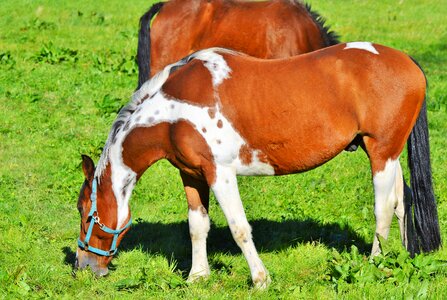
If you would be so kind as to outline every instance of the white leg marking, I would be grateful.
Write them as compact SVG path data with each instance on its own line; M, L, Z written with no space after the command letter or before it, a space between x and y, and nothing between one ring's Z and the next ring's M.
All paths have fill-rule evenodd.
M203 206L195 210L189 210L188 215L189 227L191 239L192 247L192 267L187 280L191 282L199 278L208 276L210 272L207 256L206 241L208 233L210 229L210 224L209 217L205 210Z
M395 185L397 202L395 210L395 214L398 220L400 231L401 240L404 247L407 248L408 244L407 229L408 224L406 223L405 208L405 204L404 200L406 197L411 198L411 191L409 187L406 184L403 177L402 170L400 163L399 162L396 174L396 181ZM405 191L406 190L410 191L410 192L406 194Z
M216 183L211 187L225 215L234 239L243 252L249 266L253 282L256 288L262 289L267 287L270 282L270 279L267 270L260 259L252 239L251 228L247 220L240 197L238 189L236 174L234 170L230 168L220 166L216 166Z
M346 43L346 48L345 46L344 50L349 49L359 49L368 51L374 54L378 55L379 53L375 48L372 43L368 42L348 42L350 43Z
M381 252L380 247L380 243L378 237L379 235L387 240L393 215L395 210L399 203L398 192L399 194L396 177L398 175L400 166L399 160L388 160L383 171L377 172L373 178L375 197L375 206L376 228L371 255L373 256L378 254Z

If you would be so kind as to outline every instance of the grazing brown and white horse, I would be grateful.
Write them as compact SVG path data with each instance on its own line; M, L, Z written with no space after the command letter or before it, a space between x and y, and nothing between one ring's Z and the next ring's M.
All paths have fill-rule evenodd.
M397 214L403 243L411 253L436 250L441 242L431 178L425 98L426 80L423 72L409 56L391 48L365 42L354 42L339 45L283 60L262 60L223 49L202 50L166 67L138 90L129 104L121 110L112 128L96 170L91 159L84 156L83 167L86 178L81 190L78 206L82 217L77 262L80 267L90 265L97 274L105 274L110 259L129 224L129 198L136 182L149 166L161 159L167 159L180 170L189 206L189 226L192 243L192 267L189 280L204 276L210 273L206 250L206 239L210 226L208 214L209 188L213 191L225 215L234 238L247 260L255 287L265 287L269 281L268 273L256 251L238 190L237 175L279 175L303 172L318 167L349 147L361 146L367 154L371 165L375 197L376 230L372 250L373 255L380 253L378 236L387 238L393 214ZM404 184L399 157L408 138L412 193L412 201L404 197Z
M155 3L141 18L138 49L139 79L139 88L151 76L159 72L164 67L198 50L211 47L219 47L230 48L258 58L283 58L309 52L338 43L337 35L324 25L324 21L319 14L311 10L310 5L305 5L298 0L247 1L233 0L172 0L168 2ZM158 13L155 17L151 28L151 19Z

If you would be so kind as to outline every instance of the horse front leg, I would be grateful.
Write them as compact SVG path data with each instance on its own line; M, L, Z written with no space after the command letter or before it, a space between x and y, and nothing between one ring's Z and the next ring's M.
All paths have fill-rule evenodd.
M266 288L271 281L267 271L258 254L252 239L251 228L247 220L239 193L238 188L236 174L231 168L216 166L216 176L214 184L211 187L219 204L223 211L228 223L233 237L237 244L240 248L246 259L250 269L251 275L255 288L263 289Z
M210 227L210 222L208 214L209 202L209 187L206 182L194 178L180 171L188 203L188 216L189 228L192 246L192 266L187 281L192 282L200 278L209 276L210 270L207 258L206 240Z

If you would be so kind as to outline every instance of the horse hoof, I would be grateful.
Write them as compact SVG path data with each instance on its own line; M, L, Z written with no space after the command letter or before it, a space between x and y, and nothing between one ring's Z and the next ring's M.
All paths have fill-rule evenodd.
M261 279L262 278L260 278L253 280L254 288L256 290L266 290L270 284L271 283L271 279L269 275L268 275Z
M204 280L208 278L210 274L210 271L208 270L200 270L202 271L197 271L195 272L191 271L188 277L187 282L190 283L196 282L202 280L202 279Z

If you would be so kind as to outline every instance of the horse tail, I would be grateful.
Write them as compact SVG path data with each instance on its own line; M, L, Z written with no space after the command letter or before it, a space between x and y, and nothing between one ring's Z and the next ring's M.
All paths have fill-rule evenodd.
M139 71L139 75L138 88L140 88L143 83L149 79L150 75L150 59L151 61L150 52L151 45L150 34L150 24L152 19L156 13L158 13L164 4L164 2L159 2L154 4L140 19L140 27L138 41L137 59Z
M408 149L408 163L411 175L411 181L412 199L406 205L408 249L412 255L421 251L428 252L436 250L441 246L441 239L438 218L437 207L433 189L430 159L429 138L426 102L426 96L415 124L410 134L407 145ZM412 216L414 220L414 228L411 220ZM414 206L414 211L411 207Z

